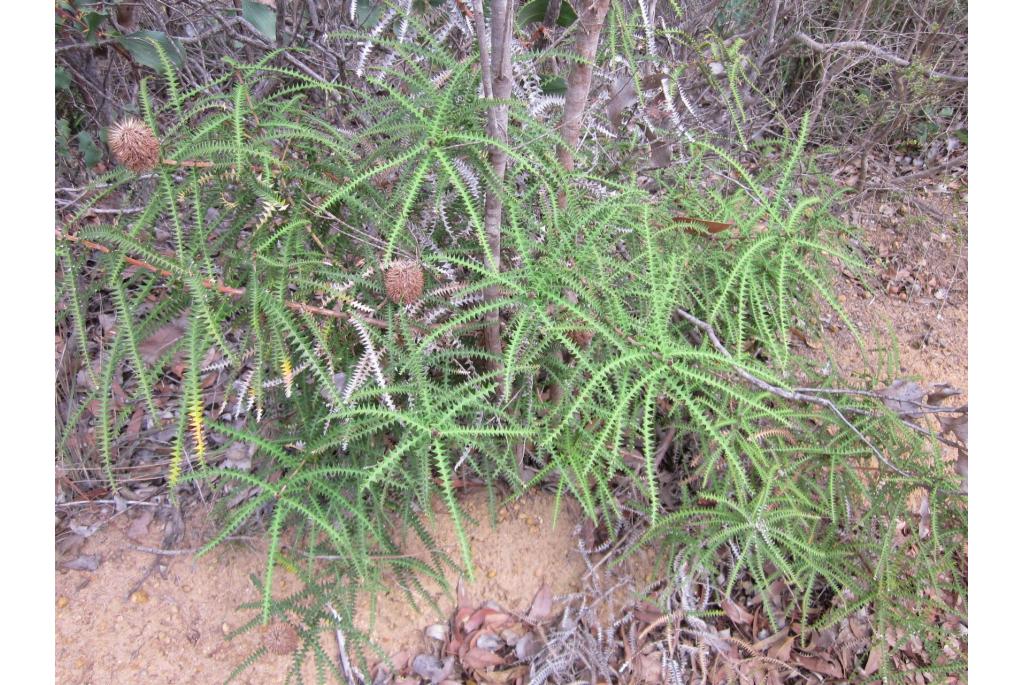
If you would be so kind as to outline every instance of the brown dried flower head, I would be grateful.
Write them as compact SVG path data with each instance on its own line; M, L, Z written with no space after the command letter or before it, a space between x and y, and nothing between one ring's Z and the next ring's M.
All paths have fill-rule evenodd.
M129 118L117 124L110 129L108 138L111 151L118 162L136 173L147 171L155 167L159 161L159 142L152 130L140 120L135 118Z
M585 329L577 329L568 332L568 337L577 345L581 348L585 348L589 346L594 336L594 331Z
M396 304L410 304L416 301L422 294L424 283L424 276L422 268L417 262L409 260L396 260L389 265L385 273L385 287L388 298Z
M299 637L295 628L288 623L281 621L273 621L266 629L263 640L266 648L274 654L285 655L292 653L298 647Z

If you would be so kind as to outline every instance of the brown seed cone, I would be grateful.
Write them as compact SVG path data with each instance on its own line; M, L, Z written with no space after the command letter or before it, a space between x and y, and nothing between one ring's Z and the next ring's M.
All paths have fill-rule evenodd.
M263 640L264 644L268 650L275 654L282 655L286 655L292 653L298 647L299 637L294 627L285 622L279 621L273 621L266 629Z
M581 348L586 348L591 342L594 336L594 331L579 329L581 330L573 330L568 332L568 337Z
M155 135L149 127L139 119L129 118L117 124L110 129L108 137L108 144L115 158L120 164L137 173L148 171L157 165L160 157L159 142Z
M396 304L410 304L416 301L422 294L424 283L424 272L418 263L410 260L398 260L392 262L388 267L385 273L385 287L388 298Z

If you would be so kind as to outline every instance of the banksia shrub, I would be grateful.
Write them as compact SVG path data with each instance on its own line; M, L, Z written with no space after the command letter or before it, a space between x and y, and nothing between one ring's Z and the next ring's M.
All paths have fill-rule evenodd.
M116 160L121 164L136 173L140 173L154 168L159 161L159 142L155 135L149 127L139 119L129 118L113 126L109 133L109 146Z
M398 260L391 263L385 273L385 287L388 298L396 304L410 304L416 301L422 293L424 282L423 270L418 263L410 260Z

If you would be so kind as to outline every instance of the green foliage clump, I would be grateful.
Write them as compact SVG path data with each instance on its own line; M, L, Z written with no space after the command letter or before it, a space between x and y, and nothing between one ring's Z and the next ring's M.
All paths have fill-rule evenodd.
M75 275L82 262L75 247L60 245L64 289L83 355L94 356L83 334L84 300L101 291L116 304L116 332L102 351L89 400L98 399L98 444L112 488L117 488L115 438L129 418L111 407L114 369L126 361L135 380L127 390L160 422L154 389L178 355L183 361L168 481L172 488L207 485L221 493L249 491L203 551L222 543L251 520L264 521L270 543L258 619L301 615L304 652L327 664L314 633L329 625L351 627L351 619L324 609L348 604L356 580L372 586L388 566L415 599L421 573L442 580L446 565L474 569L453 479L481 481L492 493L548 485L612 528L627 515L646 518L648 535L710 573L723 568L723 597L749 577L776 625L798 615L826 626L871 603L883 625L918 625L940 645L941 637L920 617L927 588L960 587L957 556L966 530L956 488L928 437L910 430L896 415L856 395L835 400L843 416L767 392L748 378L786 389L799 374L789 348L791 327L814 316L816 300L843 312L828 288L831 259L854 265L827 210L829 197L806 197L797 178L806 158L807 123L792 140L772 141L758 171L704 140L688 144L686 164L660 172L659 183L673 191L652 193L632 175L601 168L566 173L555 158L558 132L513 100L507 146L486 136L475 61L457 61L443 50L395 44L405 67L381 67L360 86L325 83L274 64L275 52L193 92L181 92L163 49L166 104L158 107L146 82L139 93L145 120L161 140L163 164L144 176L112 171L70 223L76 239L110 247L94 256L105 278L83 290ZM459 564L435 550L430 564L402 557L396 541L411 532L433 547L420 518L436 496L443 500L459 534ZM924 488L931 495L931 535L918 541L918 573L896 552L900 521L909 521L908 497ZM398 257L420 262L428 285L418 302L399 306L384 295L383 272ZM484 197L489 191L504 201L503 264L491 260L484 223ZM151 365L140 352L140 341L179 319L186 333ZM76 226L89 207L108 195L142 210L105 223ZM302 570L309 593L281 601L270 591L279 564ZM235 441L255 447L252 472L217 466L223 447ZM500 355L481 342L486 315L498 310L503 323ZM231 375L228 397L210 398L202 380L213 370ZM711 238L679 215L734 223L730 232ZM501 147L510 159L505 183L493 176L487 148ZM354 128L325 117L325 104L342 101ZM837 598L830 614L811 613L824 593ZM721 332L721 348L691 316ZM769 590L781 580L786 590L778 606Z

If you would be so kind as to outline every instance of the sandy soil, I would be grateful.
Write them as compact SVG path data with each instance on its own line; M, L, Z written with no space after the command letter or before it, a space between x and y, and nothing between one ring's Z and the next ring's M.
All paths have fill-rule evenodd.
M141 509L112 518L110 509L78 514L82 525L107 520L75 553L102 557L96 571L59 570L56 583L57 679L59 683L221 683L241 661L258 648L265 636L257 630L227 642L223 636L250 618L253 613L236 611L237 605L259 599L249 574L261 574L265 561L262 545L232 543L197 560L190 554L159 557L161 564L135 589L153 564L154 555L136 548L159 548L165 524L154 518L143 533L130 529L146 511ZM481 523L468 528L476 564L476 582L465 584L469 596L477 601L494 600L506 608L525 612L538 588L546 582L557 596L577 590L584 569L573 530L580 516L574 504L564 501L559 520L552 522L553 496L538 492L499 512L497 527L490 527L486 495L478 490L461 498L466 514ZM426 648L422 632L428 624L446 621L456 602L438 587L428 586L445 616L417 613L399 590L380 597L370 636L390 655L405 659ZM291 659L270 655L245 672L237 683L282 683ZM432 532L439 546L453 558L458 558L456 535L438 502ZM275 594L292 592L300 587L295 577L278 567ZM196 544L204 535L188 526L182 545ZM371 623L367 605L359 607L360 628ZM402 553L424 555L421 545L412 545ZM311 663L303 677L315 683ZM337 654L337 647L324 641L328 654ZM447 580L453 588L457 578L450 572ZM203 520L198 514L189 521Z
M861 331L870 352L886 354L894 334L900 346L900 376L915 377L926 383L948 383L964 391L964 403L968 384L967 229L966 205L948 200L937 205L942 220L916 214L910 205L895 207L884 202L852 212L851 221L865 230L859 249L873 272L864 287L849 277L840 277L835 284L839 299ZM863 360L849 332L839 327L822 341L834 351L839 370L849 377L864 369Z

